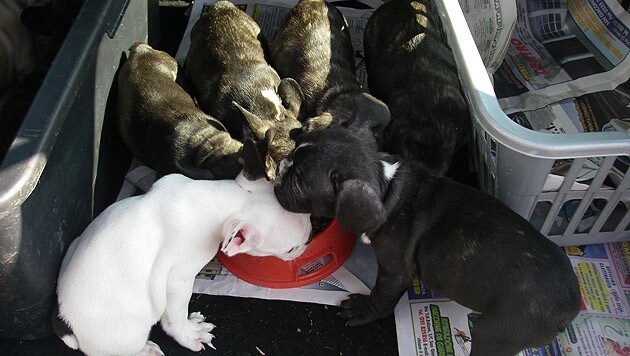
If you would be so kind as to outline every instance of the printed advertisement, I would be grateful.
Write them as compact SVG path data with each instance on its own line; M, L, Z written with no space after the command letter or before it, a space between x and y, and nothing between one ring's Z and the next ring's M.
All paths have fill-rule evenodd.
M561 100L595 92L613 90L630 78L630 28L630 15L617 0L570 0L566 1L554 0L546 1L516 0L517 21L512 35L504 62L494 75L495 90L501 106L507 114L523 111L538 109Z
M459 356L467 356L470 352L470 323L478 314L451 301L442 302L438 301L423 303L410 302L406 303L399 303L395 311L398 338L407 337L415 342L403 345L399 342L399 355L440 356L454 355ZM402 327L409 324L413 327ZM400 322L407 318L406 323Z
M630 242L565 247L579 282L583 301L581 312L574 321L547 346L523 350L518 356L550 356L573 355L589 356L614 355L630 355L630 305L628 301L630 297L630 268L628 264L630 260ZM456 356L469 355L471 342L474 336L474 323L479 314L424 287L417 278L399 302L395 310L397 333L399 340L399 351L401 355L452 355Z
M492 74L497 70L502 63L508 47L510 37L516 23L517 16L516 11L515 0L489 0L485 1L469 0L459 0L459 3L477 47L488 73Z

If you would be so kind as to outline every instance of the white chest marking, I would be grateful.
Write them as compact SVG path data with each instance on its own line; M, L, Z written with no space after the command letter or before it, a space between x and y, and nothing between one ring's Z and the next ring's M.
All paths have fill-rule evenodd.
M287 169L291 167L293 163L293 161L287 158L286 158L282 160L279 165L279 173L277 178L281 178L285 174Z
M400 162L392 163L394 164L384 161L380 161L383 165L384 169L384 175L386 180L389 181L393 178L396 172L400 165Z
M305 142L301 144L295 149L295 151L294 152L301 148L309 146L314 146L314 143L312 142Z
M280 119L281 109L281 103L280 99L276 93L273 90L269 89L265 89L261 91L262 96L270 101L274 104L276 111L275 120L279 120Z

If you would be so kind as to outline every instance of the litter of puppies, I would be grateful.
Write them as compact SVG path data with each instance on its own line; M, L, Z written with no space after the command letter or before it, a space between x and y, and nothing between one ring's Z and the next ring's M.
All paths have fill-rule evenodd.
M467 105L458 83L457 69L430 3L417 0L390 0L376 9L368 22L364 40L369 87L363 88L356 77L350 35L344 15L324 0L301 0L290 10L269 46L256 22L232 3L221 0L205 10L191 32L191 45L183 69L167 54L142 43L132 44L129 57L119 75L118 127L127 146L137 158L164 176L146 197L161 193L168 198L167 184L173 195L185 186L216 181L252 193L248 182L258 181L267 188L273 186L273 197L259 204L243 204L238 207L245 214L267 212L281 229L258 237L265 242L246 248L254 240L246 235L252 227L228 231L229 236L209 237L215 250L295 258L302 252L311 232L310 216L337 220L346 230L360 235L373 248L379 267L377 281L370 295L352 295L340 305L339 315L352 327L389 315L405 290L417 276L431 289L480 313L472 330L470 355L512 355L528 347L545 346L579 313L581 298L575 274L565 253L497 199L445 177L455 150L467 143L470 121ZM142 275L151 291L159 281L158 310L145 313L134 335L128 334L130 348L112 349L99 328L75 311L92 303L73 295L69 286L82 281L80 254L95 253L97 262L107 261L107 234L133 223L112 209L92 224L70 249L60 275L58 335L70 346L88 352L159 352L158 346L146 340L147 328L160 319L162 327L182 345L196 352L212 342L211 327L200 315L185 316L180 305L172 308L161 293L170 293L170 276L161 268ZM213 199L227 207L232 205L219 189L209 194L198 188L196 199ZM125 295L133 289L115 276L111 280L111 295ZM208 251L178 277L190 282L194 270L215 253ZM185 258L175 250L173 256L161 255L162 245L158 245L151 261L169 257L172 265ZM128 212L141 215L147 208L140 197ZM188 283L177 300L182 303L191 297ZM185 75L191 90L177 82L178 74ZM171 217L164 224L188 224ZM209 221L221 214L207 211ZM202 220L201 210L188 212ZM149 236L150 229L137 231L141 236ZM139 263L131 268L147 271ZM130 317L121 310L120 319Z

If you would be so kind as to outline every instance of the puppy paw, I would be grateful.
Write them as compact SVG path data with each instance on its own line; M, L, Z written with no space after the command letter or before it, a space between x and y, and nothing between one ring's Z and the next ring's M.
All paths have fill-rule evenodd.
M200 323L204 321L205 321L205 316L203 315L199 312L192 312L194 313L190 313L188 318L190 322Z
M346 320L346 326L357 326L369 323L379 318L379 316L370 305L369 300L369 296L358 294L351 294L348 299L341 302L339 306L342 310L337 314L341 317Z
M216 326L213 324L204 322L205 318L200 312L194 312L189 315L188 321L173 328L171 335L179 344L193 351L199 351L205 348L204 343L214 349L217 349L213 346L212 341L215 336L210 333Z
M149 340L148 339L147 343L140 353L136 356L164 356L164 354L158 345L153 342Z

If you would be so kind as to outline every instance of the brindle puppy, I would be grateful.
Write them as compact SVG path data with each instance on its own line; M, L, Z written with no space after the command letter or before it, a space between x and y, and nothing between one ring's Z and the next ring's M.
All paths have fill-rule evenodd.
M275 163L280 161L295 146L290 136L291 130L302 127L297 118L300 108L303 95L298 84L292 79L281 79L276 72L266 61L263 46L266 42L256 22L243 11L226 1L220 1L205 10L191 31L191 46L186 59L185 68L191 80L191 84L202 110L221 121L234 138L241 140L249 136L251 131L258 140L262 140L267 130L271 128L275 129L276 135L269 152L275 162L268 162L268 175L275 175Z
M241 166L237 161L238 155L242 147L242 143L232 138L218 121L197 108L192 98L175 82L178 68L176 60L164 52L153 49L149 45L138 42L132 45L128 59L123 65L119 74L118 125L121 136L127 146L134 155L145 164L157 171L160 175L179 172L196 179L228 179L235 178L241 170Z
M295 78L303 90L305 98L306 131L328 127L332 124L340 124L366 126L377 132L389 122L389 111L385 104L366 93L359 83L355 71L354 52L347 23L342 13L334 6L322 0L301 0L289 13L278 30L270 47L271 61L282 78Z

